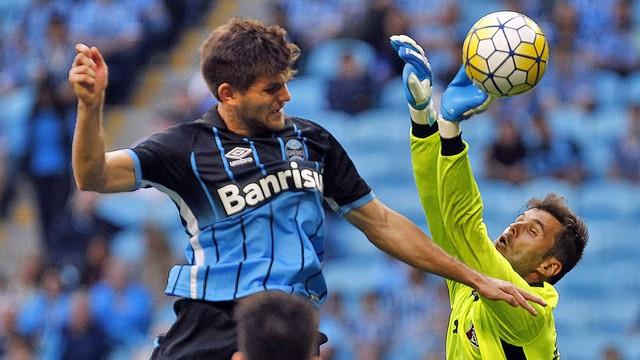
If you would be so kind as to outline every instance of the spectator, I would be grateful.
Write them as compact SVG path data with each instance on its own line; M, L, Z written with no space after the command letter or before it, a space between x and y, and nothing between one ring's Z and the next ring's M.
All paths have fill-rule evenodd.
M444 358L446 326L448 322L449 306L445 285L441 280L431 278L425 273L413 268L405 268L404 272L406 280L396 287L391 294L389 307L393 312L393 344L394 352L401 354L401 358L424 359L429 355L433 355L440 359ZM445 293L443 298L442 294L443 288Z
M599 32L602 39L594 50L594 54L596 65L606 70L610 70L615 72L622 76L626 76L630 73L640 69L640 52L637 47L633 25L633 2L628 0L619 0L614 2L613 15L613 26L609 26L607 31L603 31Z
M8 339L7 345L7 349L5 358L13 360L30 360L35 358L34 346L28 338L21 336L13 336Z
M32 183L35 192L39 216L41 237L44 243L45 253L49 256L55 254L55 246L53 236L53 227L60 216L64 216L66 205L71 192L72 184L70 163L71 143L71 127L67 124L63 105L56 94L53 84L49 79L45 78L39 83L36 103L27 124L28 137L26 147L27 151L24 156L25 171Z
M73 60L74 46L69 37L67 22L66 17L55 12L50 18L46 28L46 32L41 39L35 43L35 55L38 59L39 67L39 71L42 77L50 79L52 88L55 92L56 96L66 110L75 110L75 99L69 86L67 78L68 74L68 63Z
M610 170L610 174L613 178L629 180L640 184L640 102L629 105L627 118L628 122L627 129L614 145L612 167Z
M318 325L318 315L311 305L302 299L282 292L263 292L243 299L235 310L234 318L237 323L238 335L238 351L233 355L232 360L245 360L316 359L312 356L317 349L319 340Z
M426 49L429 49L428 58L434 68L438 69L438 76L434 78L437 83L446 84L453 78L462 62L460 50L467 30L460 27L460 18L459 1L453 0L432 0L428 2L420 0L404 0L398 2L402 10L410 21L408 34Z
M114 343L117 350L125 352L145 342L150 321L152 305L152 298L145 286L138 281L133 279L129 265L117 259L112 258L103 266L103 279L90 288L90 297L93 313L99 326L105 329L106 333Z
M26 122L33 108L34 98L34 84L39 75L37 68L37 62L33 55L33 48L28 45L24 36L18 32L4 38L0 39L0 110L0 140L3 144L5 154L4 169L5 177L0 194L0 219L5 219L10 216L20 182L19 171L20 161L23 157L26 149Z
M81 267L81 285L91 287L102 279L102 271L105 267L110 255L108 239L101 236L96 236L89 239L86 250L84 261Z
M166 282L166 269L178 261L172 254L167 235L165 231L157 225L149 223L144 225L145 253L145 258L142 263L142 279L144 284L149 288L153 295L153 302L156 304L169 301L162 290L165 286Z
M322 345L320 351L320 356L322 360L350 359L354 357L349 334L349 321L346 316L344 306L344 297L342 293L338 292L333 292L321 309L321 319L320 327L325 334L332 340Z
M77 4L72 13L70 24L71 37L76 42L90 43L100 48L103 55L109 63L109 81L110 91L107 95L107 103L122 103L126 101L135 81L135 75L139 71L134 71L137 59L145 55L138 52L140 42L142 38L142 26L137 14L129 9L125 2L114 0L95 0Z
M32 297L38 290L38 285L43 269L43 259L38 253L21 256L18 260L18 267L15 275L11 277L7 287L6 293L9 294L9 299L12 305L24 304L26 300Z
M90 309L90 299L88 295L85 291L81 290L73 294L71 301L71 312L70 317L61 334L61 360L103 360L108 358L109 354L109 346L106 335L101 327L96 324L92 317Z
M545 117L540 111L533 114L531 123L533 130L530 137L532 141L528 152L527 159L530 165L531 172L533 176L549 176L564 180L574 185L581 183L585 178L587 174L581 155L581 150L577 142L568 135L564 135L554 134L548 125Z
M356 318L352 319L353 329L353 337L355 341L356 359L379 360L384 359L389 349L392 330L392 319L390 315L382 305L381 300L380 293L374 290L366 294L361 298L360 307L360 312Z
M59 357L59 350L58 335L70 313L70 299L68 294L64 291L58 270L52 266L43 273L40 284L41 288L37 290L31 298L26 300L17 317L17 330L20 335L34 339L34 343L38 359L39 358Z
M528 178L528 174L526 170L525 161L527 154L526 148L518 128L512 121L502 120L498 124L498 135L496 140L490 146L487 152L485 164L485 173L488 178L506 181L511 183L518 184L525 182Z
M98 194L89 192L77 191L71 196L68 206L68 210L56 219L51 236L52 247L48 250L53 262L60 264L70 264L78 267L82 267L85 261L88 247L99 239L103 239L107 244L116 233L122 230L120 226L101 216L96 210L96 203L98 198Z
M69 13L71 2L63 0L32 0L23 15L22 22L23 29L22 30L25 35L28 44L40 44L42 40L47 38L49 34L48 29L51 22L52 18Z
M146 54L150 54L159 55L159 50L167 47L171 44L170 39L170 32L171 20L169 12L164 1L160 0L136 0L132 1L127 1L126 4L131 12L137 15L141 25L141 38L142 52Z
M342 111L352 115L370 109L374 104L374 94L375 92L373 80L367 72L351 53L346 52L341 56L340 63L339 72L334 78L329 81L328 91L329 107L334 110Z
M542 107L546 111L550 111L562 105L574 106L585 111L589 112L593 111L596 103L594 91L594 79L592 75L593 72L580 53L573 50L561 47L556 47L550 61L549 66L545 74L538 87L538 99ZM574 89L571 91L561 91L568 88Z
M286 14L287 24L283 24L291 34L293 38L297 39L302 53L303 53L324 41L329 39L338 37L343 30L345 21L344 14L340 11L342 6L338 0L279 0L280 3ZM308 15L313 13L313 17Z
M404 64L389 45L388 40L391 35L408 33L409 23L409 19L406 14L396 7L392 0L377 0L368 2L367 9L358 26L360 29L356 37L372 45L376 52L377 57L376 64L372 73L377 84L381 84L390 78L401 74Z
M602 360L620 360L623 358L622 357L618 349L613 345L608 345L603 349L602 354Z

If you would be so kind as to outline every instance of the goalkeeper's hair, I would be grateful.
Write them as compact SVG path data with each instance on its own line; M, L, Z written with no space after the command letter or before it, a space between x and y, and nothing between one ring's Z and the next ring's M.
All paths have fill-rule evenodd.
M562 264L562 268L560 272L549 279L550 284L555 284L579 262L582 256L589 237L587 227L584 221L577 216L567 205L565 199L559 195L554 193L550 193L543 199L533 198L528 201L526 205L528 209L538 209L543 210L549 213L559 221L562 227L556 238L553 246L544 257L555 256Z
M300 53L299 47L293 43L288 41L286 30L277 25L265 25L256 20L241 18L232 18L225 24L214 29L206 40L201 45L200 52L201 72L209 88L215 97L219 99L217 91L220 84L227 83L241 92L245 91L261 76L285 75L288 81L295 73L293 66Z
M318 345L318 329L319 317L316 311L308 302L297 296L277 291L266 291L248 297L242 300L235 310L234 318L237 323L238 350L244 354L247 360L309 359Z

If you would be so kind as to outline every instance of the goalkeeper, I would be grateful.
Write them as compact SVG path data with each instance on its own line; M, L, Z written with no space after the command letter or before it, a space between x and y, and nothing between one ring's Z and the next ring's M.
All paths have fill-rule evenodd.
M448 359L559 359L554 319L552 311L557 305L558 294L553 285L572 269L581 258L588 236L586 226L566 205L563 198L555 194L549 194L543 199L532 199L527 203L525 211L513 221L495 241L491 241L482 218L483 207L480 193L472 172L468 156L469 147L461 138L460 122L486 109L493 99L473 85L462 67L443 93L441 103L441 116L436 113L431 97L431 68L421 47L405 35L391 36L391 44L406 63L403 73L404 92L407 98L412 122L411 135L411 149L414 174L420 197L434 241L446 251L481 272L508 281L525 290L541 296L550 306L544 307L534 304L539 316L533 317L521 308L514 308L505 303L488 301L467 286L455 281L447 280L452 311L450 317L447 336L446 353Z

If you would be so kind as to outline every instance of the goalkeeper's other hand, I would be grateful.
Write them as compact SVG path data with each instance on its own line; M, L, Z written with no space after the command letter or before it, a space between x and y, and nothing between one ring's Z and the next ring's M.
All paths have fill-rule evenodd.
M474 85L471 80L467 77L463 64L454 78L444 91L441 102L441 115L443 119L452 122L459 122L468 118L475 114L485 111L493 100L492 96L484 92Z
M405 35L395 35L390 38L391 46L397 51L398 55L405 63L403 71L403 91L407 100L412 120L419 124L434 124L437 118L431 101L432 89L432 74L430 64L421 46L416 43L413 39Z

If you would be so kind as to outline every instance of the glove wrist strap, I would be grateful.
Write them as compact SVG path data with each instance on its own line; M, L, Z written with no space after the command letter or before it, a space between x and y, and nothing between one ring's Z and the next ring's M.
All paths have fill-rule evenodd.
M418 124L425 125L434 125L437 121L437 115L433 107L432 101L426 108L420 110L413 108L410 104L408 105L411 118L413 122Z
M439 132L442 138L449 139L457 137L461 134L461 129L459 123L455 122L448 121L439 116L438 119Z

